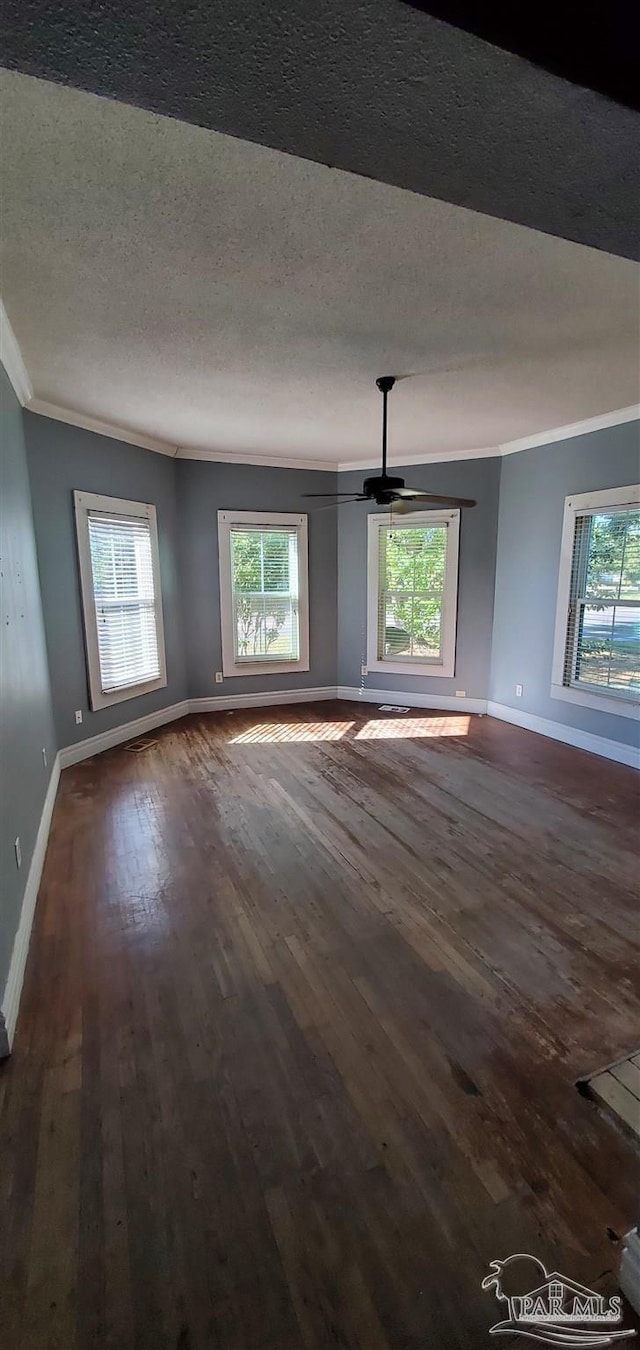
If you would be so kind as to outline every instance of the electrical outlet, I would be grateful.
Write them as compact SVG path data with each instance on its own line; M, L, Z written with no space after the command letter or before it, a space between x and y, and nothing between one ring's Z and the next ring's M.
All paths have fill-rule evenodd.
M215 682L218 684L223 682L223 673L219 671L218 671L216 672L215 673Z
M368 669L366 664L362 664L361 667L361 676L366 676L368 673Z
M515 693L517 697L523 697L523 685L519 682L515 687Z
M83 714L81 710L75 710L75 723L80 725L83 721Z
M45 747L42 747L42 752L43 764L46 769L47 766L47 752Z
M17 868L20 869L22 860L20 838L16 837L14 845L16 861Z
M459 698L467 697L466 696L466 691L462 690L456 690L455 692L455 696Z

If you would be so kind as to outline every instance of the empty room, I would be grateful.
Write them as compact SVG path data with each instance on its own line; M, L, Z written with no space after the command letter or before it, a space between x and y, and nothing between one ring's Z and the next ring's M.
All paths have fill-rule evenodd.
M6 1350L472 1350L495 1345L611 1346L640 1336L640 416L638 100L631 7L593 0L576 30L575 7L357 0L168 4L6 0L0 93L1 391L0 1344Z

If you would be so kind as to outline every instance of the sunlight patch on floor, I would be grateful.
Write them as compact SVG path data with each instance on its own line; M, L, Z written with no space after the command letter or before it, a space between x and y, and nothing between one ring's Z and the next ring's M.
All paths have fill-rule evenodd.
M371 719L355 733L354 739L360 740L457 737L469 735L470 716L460 715L445 715L440 717ZM261 723L247 729L232 737L230 744L262 744L340 741L357 725L351 721L283 723Z
M339 741L355 725L352 721L344 722L329 722L313 723L303 722L296 724L276 724L264 723L250 728L231 738L231 744Z
M446 716L440 717L402 719L398 718L371 719L356 733L356 740L424 738L429 737L436 738L450 736L466 736L469 730L470 720L469 716Z

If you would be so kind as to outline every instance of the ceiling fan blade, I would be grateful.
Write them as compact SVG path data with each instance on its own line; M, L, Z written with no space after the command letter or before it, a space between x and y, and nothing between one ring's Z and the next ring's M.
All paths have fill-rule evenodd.
M353 498L359 496L360 494L351 493L347 494L326 492L324 493L305 493L300 495L305 498Z
M401 500L410 500L444 506L460 508L470 508L476 506L476 501L472 499L467 499L450 496L442 496L428 493L418 489L403 488L395 490L394 495Z
M371 500L362 494L357 496L347 497L341 499L337 499L328 503L323 506L318 506L311 509L315 511L321 511L344 505L353 504L356 502Z

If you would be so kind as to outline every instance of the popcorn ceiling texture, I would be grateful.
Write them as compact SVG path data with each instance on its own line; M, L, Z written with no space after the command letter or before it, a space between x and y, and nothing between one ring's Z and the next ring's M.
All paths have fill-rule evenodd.
M386 371L420 375L397 384L390 410L391 453L396 459L481 449L633 404L637 398L638 337L634 263L516 225L189 124L13 72L0 78L4 135L1 174L4 299L38 399L159 439L173 446L331 463L379 458L380 400L373 379Z
M597 94L571 85L512 55L393 0L280 0L277 5L264 0L193 0L187 7L170 0L133 0L113 6L93 0L6 0L3 63L26 73L73 86L506 219L623 256L637 256L638 165L635 150L637 116Z

